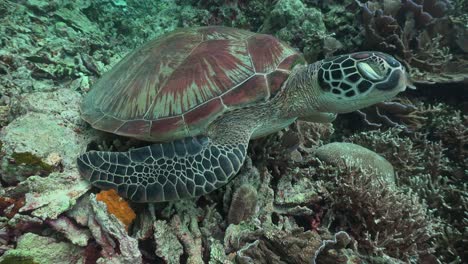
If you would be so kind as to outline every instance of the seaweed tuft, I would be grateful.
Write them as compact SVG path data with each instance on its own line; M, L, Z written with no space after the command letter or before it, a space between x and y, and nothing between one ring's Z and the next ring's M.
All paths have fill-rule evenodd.
M42 175L46 175L53 171L54 167L46 163L39 157L29 152L20 152L18 153L13 153L11 156L17 164L29 166L30 171L38 173Z

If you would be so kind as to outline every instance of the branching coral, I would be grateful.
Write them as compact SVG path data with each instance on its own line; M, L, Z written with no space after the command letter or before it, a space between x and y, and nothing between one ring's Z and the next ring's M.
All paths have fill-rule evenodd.
M164 259L168 263L176 263L180 262L180 257L183 253L183 249L182 245L176 237L174 227L170 226L166 221L160 220L154 221L154 233L155 241L157 246L155 251L156 255Z
M447 247L437 247L437 254L439 259L444 262L454 261L457 255L462 255L463 250L457 241L466 241L460 238L466 233L464 225L468 220L466 215L468 200L468 191L464 179L466 175L466 162L467 158L465 152L456 152L456 146L465 144L457 139L463 139L463 133L467 130L463 120L459 115L448 118L445 106L439 106L429 112L428 121L432 125L426 125L416 133L406 135L402 130L392 129L385 132L378 131L356 134L348 139L353 142L373 149L388 159L393 165L398 176L397 181L400 188L409 189L426 202L433 215L441 218L438 226L446 231L446 238L438 236L434 244L444 243ZM450 131L456 135L446 133L442 131ZM436 141L429 141L431 137Z
M375 175L349 169L343 171L337 175L333 175L334 179L330 198L332 202L331 210L333 210L334 218L332 225L339 229L345 230L358 241L358 248L371 256L375 255L380 256L385 255L407 261L415 257L431 253L430 241L435 234L432 228L432 220L427 213L427 208L418 201L419 199L416 195L404 193L388 186L375 178Z
M421 115L416 106L415 106L407 99L395 99L394 101L378 103L374 105L355 112L362 117L363 122L370 127L382 128L391 127L399 127L409 132L413 131L422 126L422 122L424 122L425 117Z
M331 164L339 168L353 168L362 170L373 173L377 177L385 182L387 182L389 186L393 186L395 182L394 175L394 171L393 167L386 159L372 151L356 144L334 142L336 143L330 143L318 148L315 153L319 159L329 164Z
M252 225L250 229L245 226L240 226L232 225L227 229L227 233L225 239L225 245L229 245L229 249L235 251L236 256L235 261L241 263L281 263L281 259L286 259L291 263L310 263L313 258L315 252L320 247L321 241L320 235L315 232L309 231L304 232L302 228L292 226L288 226L288 220L284 219L284 231L280 227L270 226L264 226L256 231Z

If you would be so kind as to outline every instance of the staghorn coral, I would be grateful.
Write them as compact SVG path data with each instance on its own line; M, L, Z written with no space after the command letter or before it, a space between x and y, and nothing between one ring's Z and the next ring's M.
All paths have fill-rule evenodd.
M419 197L413 194L403 192L387 186L383 182L376 180L376 175L349 168L336 175L332 175L329 188L333 189L329 197L332 201L331 209L335 218L330 224L340 230L344 230L356 239L359 250L369 256L381 256L385 255L406 261L432 253L431 241L436 234L433 230L433 219L427 215L427 207L419 202Z
M464 254L463 245L467 244L465 225L468 220L465 213L468 209L466 205L468 201L466 184L463 183L466 176L466 153L462 152L456 153L457 146L463 145L463 134L466 130L465 122L461 115L455 115L445 106L437 105L427 112L428 123L415 133L407 135L400 129L391 129L385 132L376 131L356 134L347 139L353 142L374 149L378 153L387 158L394 166L398 176L397 183L401 188L409 189L425 201L434 216L439 217L438 228L444 230L444 236L437 236L434 245L446 245L436 247L438 258L444 262L453 261Z
M298 162L292 161L290 169L283 172L277 184L278 191L275 200L281 201L281 192L291 192L287 199L294 197L300 197L302 188L311 192L315 191L315 195L305 196L290 204L303 206L301 210L281 209L276 212L288 215L294 215L304 228L318 230L326 226L331 230L344 230L357 241L356 248L363 259L375 261L388 261L397 262L417 258L422 259L427 257L434 251L431 243L436 237L435 226L428 210L416 194L397 188L394 184L390 184L371 171L355 167L344 166L336 167L325 166L311 155L306 155L304 159ZM391 147L381 144L380 139L375 141L375 145L367 146L371 149L384 150L391 154L393 159L387 158L390 162L401 158L400 164L406 162L412 165L412 161L408 161L415 152L406 141L407 155L398 156ZM399 146L401 141L394 142L394 136L388 132L380 138L385 138ZM344 248L342 257L346 256L351 258L357 254ZM345 152L352 159L359 158L351 153ZM288 184L294 187L293 192L289 191ZM317 149L319 154L322 147L326 149L328 144ZM329 146L338 146L343 143L334 143ZM383 171L387 171L388 163L383 167ZM308 214L304 207L312 210Z
M443 104L440 104L434 108L439 110L429 114L429 121L425 129L431 139L435 141L441 140L445 148L449 149L451 150L446 152L448 157L458 163L462 169L466 170L468 165L468 115L465 114L458 110L451 109Z
M180 217L179 215L175 215L171 220L171 224L175 229L176 234L178 238L184 246L186 252L188 256L187 263L192 264L199 263L203 263L202 257L203 253L201 233L198 224L198 220L195 215L191 214L186 216Z
M379 103L361 110L356 111L362 118L363 122L370 127L384 129L390 127L398 127L403 129L408 132L414 131L421 127L425 121L426 117L423 116L424 113L408 99L398 98L392 101Z

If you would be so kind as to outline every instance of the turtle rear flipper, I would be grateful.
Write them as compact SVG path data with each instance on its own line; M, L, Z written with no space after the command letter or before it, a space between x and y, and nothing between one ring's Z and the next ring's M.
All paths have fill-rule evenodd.
M94 185L100 188L117 190L120 195L136 202L159 202L196 197L210 192L226 184L240 169L245 159L248 140L235 140L230 145L223 142L217 143L205 136L187 138L166 143L156 144L123 152L115 152L93 151L85 153L78 158L77 162L80 173Z

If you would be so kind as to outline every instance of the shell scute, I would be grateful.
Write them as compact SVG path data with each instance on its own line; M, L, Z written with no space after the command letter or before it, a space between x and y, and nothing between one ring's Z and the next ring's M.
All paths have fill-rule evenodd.
M118 119L108 115L102 114L101 117L98 118L94 124L92 124L95 128L107 131L113 132L115 131L124 124L124 121Z
M277 68L283 70L290 71L295 66L299 64L304 65L306 64L306 62L303 56L297 53L296 53L287 57L279 64Z
M295 53L288 45L284 44L274 37L269 35L258 34L253 36L248 39L248 49L250 53L255 69L256 73L267 73L272 71L276 69L277 65L287 57Z
M155 120L151 122L150 137L145 140L157 139L162 141L174 138L178 138L185 137L186 132L185 129L185 123L182 116L177 116L168 118Z
M222 96L222 100L226 106L245 106L253 102L266 101L268 98L270 93L268 89L267 83L264 75L260 75L256 74L245 82L229 91L229 92Z
M270 87L270 92L272 97L274 97L281 89L283 84L287 79L289 76L289 72L281 71L277 70L277 71L272 72L267 75L268 86Z
M219 116L223 112L224 107L220 98L216 98L201 105L195 109L183 115L186 124L189 130L191 135L197 135L201 133L198 128L206 126Z
M149 110L149 118L154 119L182 114L195 107L227 91L234 86L242 82L254 74L252 65L246 48L243 42L235 40L209 40L199 44L179 67L175 69L171 76L164 85L160 88L159 93L155 98L155 102Z
M136 135L134 134L143 135L147 135L149 138L149 133L151 126L151 121L145 120L128 120L115 132L121 135Z
M126 120L143 119L148 110L158 94L158 86L166 81L167 79L178 66L182 64L189 52L202 41L202 36L185 31L176 31L163 38L152 41L128 55L100 79L95 85L84 101L85 111L88 105L99 105L103 113L110 114L119 119Z
M198 33L199 32L203 35L203 39L205 40L216 39L225 39L240 40L244 40L251 36L255 34L255 33L244 30L236 29L227 27L213 26L211 27L203 27L198 29Z

